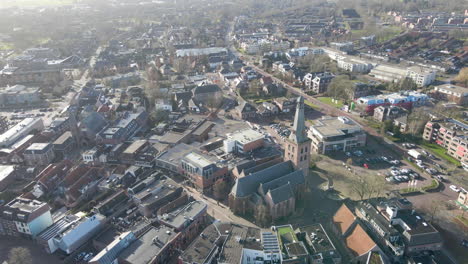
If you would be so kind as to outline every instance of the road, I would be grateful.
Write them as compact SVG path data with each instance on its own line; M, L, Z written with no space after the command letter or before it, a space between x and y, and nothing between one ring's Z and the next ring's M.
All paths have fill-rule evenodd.
M219 203L215 200L204 195L199 193L198 191L188 186L184 186L184 188L188 194L190 194L194 199L198 200L203 201L208 205L207 212L210 215L214 218L220 220L220 221L233 222L246 226L260 228L253 223L243 218L237 216L233 214L227 206L221 203Z

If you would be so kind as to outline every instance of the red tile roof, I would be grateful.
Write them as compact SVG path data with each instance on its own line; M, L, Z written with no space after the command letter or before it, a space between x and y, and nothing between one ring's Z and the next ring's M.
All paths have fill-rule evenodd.
M344 204L343 204L335 214L333 217L333 222L340 232L343 235L349 228L352 225L356 218L355 216L348 207Z
M352 232L352 233L348 235L345 239L346 246L357 256L361 256L367 253L376 247L376 243L369 236L359 223L358 223Z

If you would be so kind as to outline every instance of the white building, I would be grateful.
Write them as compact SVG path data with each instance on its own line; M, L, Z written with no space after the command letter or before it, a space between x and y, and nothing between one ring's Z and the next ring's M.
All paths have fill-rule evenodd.
M0 234L7 235L16 236L19 234L23 234L34 238L44 230L53 224L52 218L49 205L44 202L18 197L6 204L0 211Z
M22 138L30 133L34 130L40 131L44 129L44 125L41 118L26 118L19 123L2 134L0 136L0 147L8 147L15 143L18 140Z
M317 153L322 154L327 154L336 151L347 151L355 147L361 147L366 145L366 133L358 123L346 117L340 116L342 117L324 117L316 122L316 124L311 127L308 133L309 138L312 140L312 150Z
M247 153L261 147L263 147L264 143L264 135L252 129L244 129L246 130L241 130L233 133L227 134L227 138L224 142L224 148L227 153L235 152L240 154Z
M37 238L38 243L44 247L48 253L53 253L57 250L60 249L67 254L70 254L94 236L103 226L105 218L103 215L97 214L90 217L82 217L75 215L67 215L60 219L47 229L42 232Z
M38 87L28 87L21 85L16 85L10 86L0 88L0 107L15 107L17 108L26 106L32 104L36 104L41 102L40 95Z
M431 69L426 68L422 67L414 66L407 69L407 77L411 78L417 85L419 87L421 87L429 85L436 80L436 71Z
M396 82L406 77L406 70L398 67L396 67L385 65L378 65L370 71L369 75L377 79L384 81L392 82Z
M95 148L88 150L83 153L82 156L84 162L87 163L92 163L97 161L98 159L99 151Z
M372 64L365 61L352 58L346 58L342 59L338 59L337 62L337 67L347 71L354 72L364 73L368 72L373 68Z
M354 46L353 42L333 42L329 45L333 48L337 50L345 52L349 52L354 50Z

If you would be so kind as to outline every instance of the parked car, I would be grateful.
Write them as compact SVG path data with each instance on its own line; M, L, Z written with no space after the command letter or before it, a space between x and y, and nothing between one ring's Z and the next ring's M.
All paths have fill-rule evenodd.
M449 188L454 191L458 193L459 191L460 193L460 189L458 188L456 187L458 186L452 185L451 184Z

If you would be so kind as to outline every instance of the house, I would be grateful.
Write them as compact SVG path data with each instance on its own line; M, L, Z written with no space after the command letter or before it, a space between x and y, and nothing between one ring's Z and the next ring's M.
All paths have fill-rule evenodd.
M402 237L396 228L390 225L389 221L387 220L371 202L361 202L356 206L355 211L356 215L360 218L369 231L373 233L374 237L381 248L387 248L391 254L397 258L403 256L405 249L405 245Z
M396 106L380 106L376 108L375 108L373 117L376 121L380 122L384 122L386 120L393 120L399 118L399 117L407 115L407 111L403 108Z
M76 207L82 201L87 199L93 195L96 191L99 183L104 177L106 173L104 169L95 167L91 167L86 165L80 165L70 170L60 185L60 190L63 194L64 197L63 202L67 207Z
M306 82L306 87L309 87L313 92L318 94L321 93L325 93L327 90L329 84L333 79L335 77L332 73L324 72L326 73L317 74L311 81L311 85Z
M316 124L311 127L308 134L310 139L312 140L312 151L321 154L327 154L336 151L348 151L353 148L363 146L366 144L366 133L359 124L347 117L325 117L315 123Z
M405 253L415 253L429 250L434 251L442 249L443 240L440 233L418 213L411 209L402 209L392 205L387 205L383 214L388 220L392 226L398 227L401 231L406 246Z
M282 85L271 83L273 84L268 84L263 86L262 89L263 93L267 95L273 95L275 96L284 94L285 89L281 86Z
M242 100L238 103L240 104L235 108L235 112L238 118L243 119L241 120L246 120L255 118L257 115L257 109L252 105L246 101Z
M223 96L221 90L219 86L215 84L208 84L210 85L206 85L198 86L192 89L192 98L196 101L201 102L205 102L203 103L208 104L213 101L221 100Z
M291 112L295 109L296 105L294 101L294 100L283 97L281 97L273 99L273 101L278 107L282 113L287 113Z
M139 210L144 216L149 217L156 215L158 209L165 205L169 202L174 200L181 196L183 192L183 188L177 183L171 179L164 176L155 175L147 178L139 182L138 182L128 189L128 193L131 198L137 206Z
M18 197L0 207L0 234L11 236L21 236L34 239L44 230L53 224L50 208L48 204L40 201Z
M69 170L73 167L73 163L69 160L63 160L57 163L50 164L44 169L36 176L36 185L34 185L32 193L36 198L40 198L43 194L50 193L57 191L57 188L61 183L66 176Z
M257 111L258 115L262 117L275 116L279 113L279 109L275 104L268 102L263 102L257 106Z

